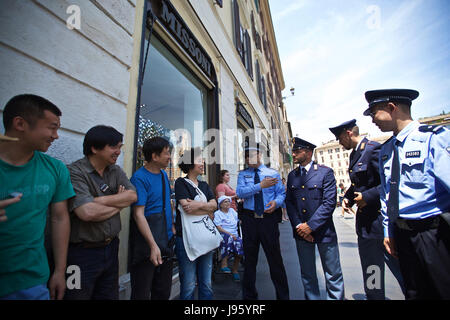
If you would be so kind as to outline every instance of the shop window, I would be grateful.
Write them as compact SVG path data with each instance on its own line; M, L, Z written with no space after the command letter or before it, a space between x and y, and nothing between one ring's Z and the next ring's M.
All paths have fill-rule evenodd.
M135 162L136 160L136 170L144 164L144 158L142 152L142 148L144 141L151 137L160 136L167 138L173 146L171 163L166 170L172 187L175 179L183 175L178 166L180 155L187 149L191 147L203 147L203 133L206 128L207 90L205 86L168 50L156 36L152 36L141 90L140 107L137 111L137 141ZM148 36L144 46L147 47L148 41Z

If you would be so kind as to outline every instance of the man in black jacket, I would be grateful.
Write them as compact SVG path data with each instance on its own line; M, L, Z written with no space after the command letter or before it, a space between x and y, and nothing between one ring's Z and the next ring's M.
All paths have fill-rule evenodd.
M355 118L330 129L342 146L347 150L353 149L349 161L349 174L352 184L346 192L342 203L343 209L347 210L356 204L358 208L356 216L356 230L358 237L358 246L363 274L365 292L368 300L385 300L384 272L386 263L404 291L402 278L400 272L398 261L386 252L383 245L383 236L382 217L380 213L380 199L379 192L380 178L378 168L379 152L381 147L379 143L360 136L358 127Z

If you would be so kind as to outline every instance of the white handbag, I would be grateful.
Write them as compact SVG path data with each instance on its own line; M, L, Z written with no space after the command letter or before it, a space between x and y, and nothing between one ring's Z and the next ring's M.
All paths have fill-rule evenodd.
M185 250L190 261L193 261L197 258L217 248L223 239L214 223L207 214L203 215L193 215L185 213L181 205L177 205L181 215L182 223L182 236ZM194 200L196 201L207 202L207 199L203 192L189 179L185 178L185 181L194 187L197 193L197 195Z

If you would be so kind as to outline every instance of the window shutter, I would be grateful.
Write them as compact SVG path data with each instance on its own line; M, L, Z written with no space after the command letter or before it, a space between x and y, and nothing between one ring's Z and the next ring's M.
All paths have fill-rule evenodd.
M260 101L261 99L261 78L260 71L259 62L260 61L256 60L256 76L257 90Z
M241 51L242 53L241 33L240 19L239 10L239 6L237 0L234 0L234 7L233 5L234 13L234 26L235 40L235 44L238 51L241 56L242 56Z
M261 81L262 93L261 91L262 95L262 101L265 109L267 112L267 107L266 92L265 81L264 76L262 76Z
M251 42L249 34L246 30L245 35L246 46L247 52L246 51L247 57L247 63L246 67L247 71L253 81L253 76L252 57Z

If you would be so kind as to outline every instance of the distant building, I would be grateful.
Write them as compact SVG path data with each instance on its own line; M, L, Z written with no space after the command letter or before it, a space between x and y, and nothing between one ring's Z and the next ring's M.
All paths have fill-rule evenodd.
M346 188L350 185L350 179L348 174L349 160L349 156L352 150L345 150L336 140L332 140L315 149L315 158L317 163L324 165L333 169L335 176L337 184L343 183Z
M418 119L419 122L424 124L433 125L443 125L450 129L450 113L446 113L444 114L443 114L436 116L427 117Z

